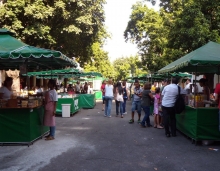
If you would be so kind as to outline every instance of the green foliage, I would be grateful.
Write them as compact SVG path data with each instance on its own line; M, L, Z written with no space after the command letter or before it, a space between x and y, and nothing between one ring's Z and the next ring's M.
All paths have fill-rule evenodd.
M34 46L38 46L46 48L52 48L61 51L71 57L72 56L76 57L82 67L85 62L90 60L92 50L91 47L94 42L102 42L108 36L104 27L104 16L103 5L106 1L104 0L89 1L81 0L15 0L8 0L4 5L0 7L0 26L8 29L16 33L16 36L26 43Z
M171 62L196 49L207 43L209 41L220 42L220 0L215 0L211 1L207 0L160 0L160 6L161 8L159 12L150 9L145 5L145 1L150 1L154 4L153 0L144 0L141 2L137 2L132 8L132 13L126 29L124 33L125 39L137 44L139 49L139 52L142 58L143 64L147 66L147 70L156 71Z
M97 43L97 42L92 45L92 60L85 64L84 69L87 72L91 71L95 72L99 72L100 73L106 78L114 78L115 76L114 69L108 58L108 56L107 52L103 51L101 48L100 43Z
M130 57L123 57L116 59L113 63L113 64L115 71L116 74L115 79L118 80L123 80L130 76L137 76L141 74L146 74L146 72L143 67L142 62L139 58L138 56L132 56Z
M153 9L149 9L147 6L140 2L139 2L132 6L132 13L130 17L130 20L124 33L125 38L126 40L130 40L138 45L139 51L140 55L141 53L142 61L144 66L147 66L148 70L155 71L156 71L165 65L163 58L162 60L162 55L164 50L165 42L166 44L166 39L165 35L167 34L167 31L163 29L162 24L163 26L163 20L159 13L154 11Z

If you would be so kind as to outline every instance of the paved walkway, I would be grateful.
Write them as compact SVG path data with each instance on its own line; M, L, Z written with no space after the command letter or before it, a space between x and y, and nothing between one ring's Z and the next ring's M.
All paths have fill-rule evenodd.
M177 137L166 138L163 130L152 128L141 128L137 122L137 115L135 124L129 124L130 116L130 112L123 118L115 117L115 106L113 103L112 118L107 118L103 116L101 103L98 103L94 109L82 110L74 116L70 118L65 118L57 117L57 122L56 139L48 142L42 139L37 141L31 147L21 146L6 146L0 147L0 170L9 171L35 171L39 170L44 171L156 171L220 171L220 144L212 146L193 145L189 139L188 139L178 132ZM130 111L132 102L128 102L127 110ZM219 149L219 151L210 150L209 148ZM150 120L153 120L152 115Z

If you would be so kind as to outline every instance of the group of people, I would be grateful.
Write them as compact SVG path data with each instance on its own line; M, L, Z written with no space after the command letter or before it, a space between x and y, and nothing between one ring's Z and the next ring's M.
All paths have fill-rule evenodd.
M144 128L153 126L150 122L150 107L153 103L154 107L153 113L154 115L154 128L156 128L160 129L165 128L165 135L168 137L172 136L176 137L176 126L175 111L175 107L174 107L178 93L178 79L173 77L171 85L168 80L166 80L162 81L162 87L158 87L155 83L152 87L150 83L146 83L143 88L140 85L138 80L135 81L134 96L133 95L132 108L131 119L128 123L134 123L134 114L136 110L138 114L138 123ZM141 122L141 112L142 108L145 114ZM182 95L183 91L181 91Z
M78 80L77 83L75 85L69 84L63 91L68 93L69 94L87 94L89 89L89 85L90 86L86 81L85 84L80 84L80 83Z
M152 127L160 129L165 128L165 135L168 137L172 136L175 137L176 135L176 128L175 109L174 105L178 94L178 79L173 77L171 85L167 79L162 82L162 87L158 87L155 83L152 87L150 83L146 83L142 88L138 80L135 80L133 91L132 107L131 112L131 118L129 123L134 123L134 119L135 111L137 111L138 115L138 122L142 128ZM130 97L128 88L126 86L126 81L121 82L117 82L114 86L111 79L107 81L109 82L103 81L101 88L103 95L103 108L105 117L111 117L111 113L112 101L114 98L116 106L116 116L121 115L121 119L123 116L126 112L126 102ZM154 104L154 111L153 109L154 119L154 125L151 125L150 118L150 106ZM143 110L145 114L141 121L141 111ZM180 94L184 94L183 89L182 88Z
M115 100L116 108L116 116L119 116L119 113L122 119L124 116L124 114L127 114L126 109L126 101L130 99L130 94L128 89L126 85L126 81L120 82L113 84L113 82L110 78L107 82L104 80L101 86L101 89L103 97L103 109L101 110L105 111L104 117L111 117L111 111L113 98Z

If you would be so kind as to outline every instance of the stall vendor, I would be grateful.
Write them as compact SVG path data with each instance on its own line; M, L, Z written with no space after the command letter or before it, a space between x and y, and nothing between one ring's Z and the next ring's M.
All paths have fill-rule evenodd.
M203 78L202 77L199 81L200 86L203 87L203 93L206 97L205 101L206 100L209 100L210 98L210 90L208 86L207 85L207 80Z
M13 79L11 77L7 77L5 80L3 85L0 89L0 99L2 99L7 100L11 98L12 94L12 88L11 88L13 83Z
M184 89L187 93L188 94L192 93L191 92L192 86L191 88L192 82L191 84L191 79L187 78L186 83L185 81L186 85Z
M220 84L219 82L216 86L215 90L214 94L215 92L215 99L218 104L219 112L219 132L220 130Z

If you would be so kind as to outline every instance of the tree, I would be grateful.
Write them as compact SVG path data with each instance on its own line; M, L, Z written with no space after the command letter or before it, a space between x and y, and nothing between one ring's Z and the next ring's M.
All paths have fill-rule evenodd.
M16 36L26 43L35 46L59 50L71 57L76 57L82 67L86 61L90 60L91 52L91 47L94 42L102 42L107 34L105 34L103 5L106 1L104 0L89 1L81 0L15 0L8 0L0 8L0 27L8 28L10 30L16 33ZM99 33L101 30L103 34L100 40Z
M137 76L141 74L146 74L147 72L143 70L142 62L139 58L138 56L131 56L129 57L123 57L116 59L113 63L113 64L115 71L116 74L115 79L119 81L121 80L125 80L126 78L130 76L130 73L133 76Z
M163 19L159 14L159 12L155 12L153 9L149 9L143 2L139 2L132 6L132 13L130 17L130 20L124 33L124 36L127 42L129 40L137 44L139 49L139 54L141 55L143 64L145 66L147 66L147 69L153 72L156 71L166 64L166 61L161 58L163 58L164 48L166 44L167 39L166 38L167 30L164 30L162 26L163 26Z
M84 67L85 72L86 71L90 71L99 72L105 77L108 78L114 78L115 76L114 69L108 58L108 53L102 50L101 47L100 43L97 42L92 45L92 60L87 63Z
M220 42L220 10L219 12L220 1L216 0L211 1L205 0L160 0L160 11L156 12L147 8L144 1L150 1L154 4L155 0L143 0L143 1L135 4L132 8L132 13L124 34L126 41L130 40L138 45L140 54L142 58L143 63L146 64L148 70L152 71L156 71L171 62L200 47L210 41Z

